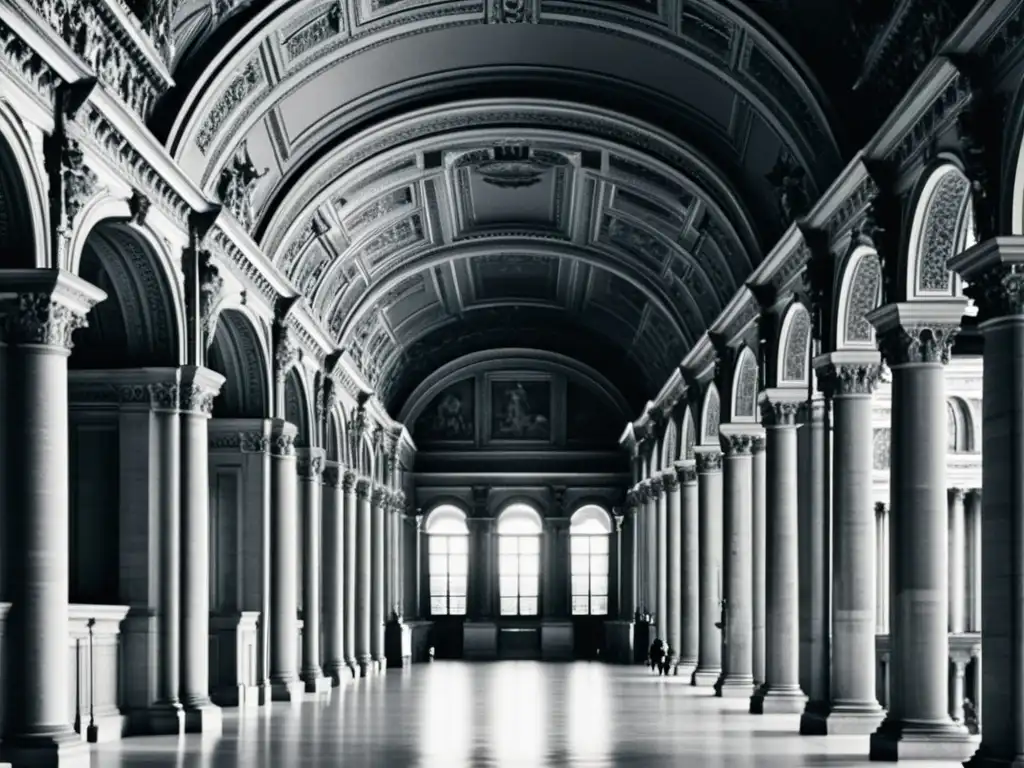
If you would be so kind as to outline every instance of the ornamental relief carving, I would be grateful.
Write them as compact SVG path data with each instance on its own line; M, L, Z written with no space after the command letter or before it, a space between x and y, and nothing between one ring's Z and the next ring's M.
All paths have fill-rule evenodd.
M879 338L879 347L886 362L891 366L913 363L937 363L948 364L954 340L960 329L959 324L931 324L912 326L897 326L881 334Z
M755 358L749 351L741 356L736 390L735 414L738 418L756 418L757 412L758 366Z
M946 264L949 259L957 254L959 248L964 206L969 190L969 182L957 169L946 172L940 180L929 201L915 279L917 290L921 292L951 294L952 276Z
M240 450L244 453L268 453L271 449L271 437L260 432L239 432L239 444Z
M676 471L679 482L683 485L694 485L697 481L697 468L695 463L691 465L688 465L676 467Z
M294 439L294 435L284 432L273 435L271 443L271 451L272 455L280 457L289 457L295 455Z
M761 402L761 411L764 424L771 426L791 426L795 425L797 417L805 403L786 401L774 401L766 399Z
M43 345L69 350L73 348L72 335L74 331L88 326L86 318L63 304L53 301L50 293L21 293L14 299L3 324L3 339L6 343L14 345Z
M839 396L872 395L881 379L881 366L873 364L860 365L854 364L830 364L820 373L820 379L824 393L830 398Z
M850 294L847 300L846 315L845 341L849 343L872 343L874 336L873 326L864 316L876 308L882 281L881 269L876 258L866 254L860 258L850 285Z
M755 443L755 436L746 434L721 434L720 439L723 453L727 456L748 455L753 452Z
M180 405L180 386L176 383L154 383L147 386L147 393L154 409L169 411L175 411L179 409Z
M231 115L247 97L251 95L265 83L265 75L260 58L257 54L248 61L219 97L204 119L196 138L196 145L203 154L207 154L217 134Z
M970 284L965 287L964 293L977 304L980 314L986 319L1024 314L1024 269L1017 265L996 265L980 275L973 275Z
M809 312L802 307L793 310L793 315L789 325L783 362L782 380L786 382L803 382L807 381L811 330L811 318Z
M705 474L722 471L722 453L718 451L704 451L696 453L696 469L699 474Z
M715 444L718 442L720 422L720 398L716 388L712 388L709 392L705 406L704 427L704 432L702 444Z
M182 386L180 390L181 397L180 401L181 411L208 416L212 415L214 400L218 392L207 386L193 382Z

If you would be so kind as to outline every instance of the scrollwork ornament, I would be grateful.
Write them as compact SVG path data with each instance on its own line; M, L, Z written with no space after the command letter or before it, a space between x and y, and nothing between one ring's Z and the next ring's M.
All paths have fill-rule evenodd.
M720 439L723 452L728 456L747 455L753 452L755 436L748 434L721 434Z
M691 485L697 483L697 468L695 464L690 465L685 465L676 468L676 473L680 483L684 485Z
M246 453L266 453L270 451L271 445L271 441L269 437L262 433L253 431L254 432L239 432L239 444L241 452Z
M343 474L342 481L342 486L343 490L346 494L350 492L354 491L356 485L357 477L356 473L350 469L346 469Z
M803 403L799 402L777 401L766 399L761 402L762 419L765 425L772 426L794 426Z
M1024 265L1002 264L993 267L979 275L973 277L964 290L965 295L975 302L984 319L1024 315Z
M4 325L4 340L10 345L42 345L69 350L73 349L72 335L74 331L89 326L85 316L60 303L53 300L49 293L22 293L17 296L15 305L7 315Z
M722 453L718 451L703 451L695 454L697 473L702 474L720 472L722 468Z
M674 470L670 470L665 472L660 479L666 493L670 493L678 491L679 487L679 478Z
M878 341L880 350L887 363L891 366L915 363L940 363L944 365L949 363L954 340L960 329L958 324L951 323L893 327L880 335Z
M822 378L822 387L827 397L831 398L839 396L872 395L879 382L881 373L881 366L877 364L831 364L825 368Z
M289 457L295 455L294 442L294 435L282 432L274 435L272 441L272 454L279 457Z
M153 410L166 411L177 411L180 407L180 387L175 383L171 383L162 382L148 385L148 393Z

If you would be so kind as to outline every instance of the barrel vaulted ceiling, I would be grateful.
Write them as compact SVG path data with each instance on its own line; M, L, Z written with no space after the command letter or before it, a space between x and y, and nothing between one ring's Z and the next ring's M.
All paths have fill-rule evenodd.
M636 402L653 395L801 206L832 180L840 159L821 98L794 52L761 19L736 3L707 0L553 1L284 0L231 10L226 4L184 3L179 7L179 85L160 117L174 158L211 193L240 161L252 168L242 223L309 302L388 407L396 408L421 379L451 359L480 349L529 344L574 356L605 374ZM224 10L217 20L201 7Z

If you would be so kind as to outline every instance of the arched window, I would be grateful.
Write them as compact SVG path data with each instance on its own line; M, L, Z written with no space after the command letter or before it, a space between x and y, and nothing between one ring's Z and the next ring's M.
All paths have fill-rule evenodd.
M468 529L465 515L459 508L449 505L443 505L434 509L427 518L425 529L428 538L430 606L430 615L465 615L468 574Z
M543 527L540 515L534 508L525 504L511 504L498 517L497 526L499 549L499 594L501 615L533 616L538 614L539 579L540 571L540 544Z
M572 515L570 526L571 565L571 602L573 615L606 615L608 611L609 539L612 530L612 520L605 510L595 505L583 506Z

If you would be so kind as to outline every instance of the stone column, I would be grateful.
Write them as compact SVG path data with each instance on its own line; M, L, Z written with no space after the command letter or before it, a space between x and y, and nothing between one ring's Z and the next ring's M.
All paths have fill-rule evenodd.
M149 714L149 730L155 734L181 734L184 730L184 713L179 699L180 679L181 561L181 425L179 417L180 387L176 381L172 384L150 384L149 389L153 410L154 430L158 443L159 465L157 496L159 508L159 591L157 623L158 640L157 697Z
M346 661L345 586L345 514L342 481L343 470L334 462L328 462L323 474L323 586L324 672L336 688L352 676Z
M371 602L372 560L371 503L370 501L371 483L367 478L359 478L356 484L357 510L356 528L357 532L356 563L355 628L355 654L360 676L365 678L372 670L372 647Z
M302 488L301 499L301 550L302 604L303 629L302 638L303 650L302 654L303 662L300 676L308 693L319 693L329 691L332 683L324 674L320 665L321 615L322 509L321 480L325 458L323 448L306 448L298 451L297 464L298 478Z
M390 503L390 491L383 487L374 487L371 498L371 567L370 590L370 647L371 659L376 671L381 672L386 671L386 662L384 640L386 611L384 586L386 575L385 527L385 517L387 508Z
M681 625L676 674L692 677L697 665L700 643L700 627L701 613L700 609L699 510L699 498L697 472L695 462L687 461L678 463L676 470L680 483L680 617Z
M752 672L756 691L765 681L766 621L766 472L765 441L763 437L757 436L752 445L752 559L753 575L752 620L753 624L752 643Z
M181 574L181 665L180 698L185 711L186 732L219 733L222 726L221 711L209 698L210 544L208 426L214 398L225 380L222 376L205 368L188 367L182 369L181 410Z
M658 504L663 490L659 479L649 477L644 484L646 492L643 517L645 530L645 544L643 562L646 577L645 604L647 612L654 615L654 625L653 630L654 636L661 636L661 624L664 620L663 616L657 616L658 606Z
M272 578L270 631L271 635L270 668L272 699L280 701L300 701L306 687L299 677L297 622L298 616L298 523L296 459L294 445L297 427L287 422L274 419L271 440L271 474L272 496L271 519L271 572Z
M831 699L828 709L812 720L806 711L800 727L803 733L869 734L876 729L884 715L875 692L875 526L872 497L873 438L872 431L872 395L880 373L880 357L876 351L839 352L815 359L827 393L833 400L834 418L833 511L832 548L832 644Z
M73 331L86 326L86 314L107 294L69 273L56 270L0 270L0 297L6 317L0 328L6 347L6 455L4 508L8 511L5 533L11 607L6 619L4 654L11 662L4 671L5 719L0 755L16 765L57 765L66 760L89 759L86 745L71 728L68 703L69 484L68 395L67 364Z
M876 634L889 634L889 590L890 586L889 571L889 514L886 504L878 501L875 505L876 537L876 571L877 575L876 586Z
M831 466L829 407L828 402L822 395L814 395L802 408L803 424L798 431L798 440L804 445L798 504L798 535L800 555L800 686L808 696L808 702L801 720L801 733L820 733L824 726L820 723L829 710L831 695L831 582L832 578L831 547Z
M971 607L969 628L971 632L980 632L982 623L981 617L982 593L982 494L980 489L971 489L966 498L965 502L967 509L970 547L969 554L970 588Z
M765 525L766 575L766 636L765 681L751 699L751 713L801 713L807 700L799 685L799 643L798 478L796 416L803 397L803 392L777 389L768 391L761 408L766 431L766 521Z
M947 490L948 506L948 628L949 634L961 634L967 631L966 612L966 545L965 490L961 488L951 488Z
M999 237L979 244L951 260L949 267L960 273L968 287L966 293L976 301L984 344L983 369L983 421L982 468L983 506L981 523L982 627L982 713L984 719L981 746L967 764L971 768L1024 765L1024 610L1024 572L1019 565L1024 559L1024 495L1019 457L1024 456L1024 396L1024 237Z
M655 506L655 519L654 556L656 560L655 583L656 605L655 609L658 633L663 640L667 640L669 633L668 585L668 512L667 507L668 501L664 475L660 475L652 479L652 487L657 495Z
M345 470L342 477L342 484L344 511L344 634L345 662L351 675L355 677L358 673L358 666L355 653L356 645L357 562L358 541L356 475L352 470Z
M698 526L699 566L699 644L697 665L691 679L693 686L705 686L715 684L721 672L722 635L718 626L723 616L722 598L722 455L718 448L700 447L695 450L698 480L699 518Z
M626 502L627 506L622 529L622 597L620 607L620 617L627 621L633 621L637 610L636 589L636 516L639 502L634 491L630 490L627 494Z
M890 641L893 674L891 679L887 718L871 739L871 757L883 760L906 758L964 760L974 751L965 728L953 722L949 713L949 518L946 475L946 415L945 368L966 302L963 298L947 300L887 305L869 314L868 319L877 327L880 346L892 372L892 439L891 506L898 512L893 521L890 563L892 614Z
M723 581L725 608L724 612L722 672L715 686L716 696L747 698L753 694L753 580L752 525L753 473L751 452L755 436L750 433L754 425L723 424L719 427L723 452Z
M682 573L681 562L682 547L681 536L681 503L678 477L674 468L664 473L662 480L664 489L666 516L666 576L664 580L666 596L666 638L676 666L678 664L681 641L681 597L680 593Z
M966 725L964 707L965 693L965 676L966 668L971 659L970 653L960 652L951 652L951 665L949 685L949 713L952 720L961 725Z

